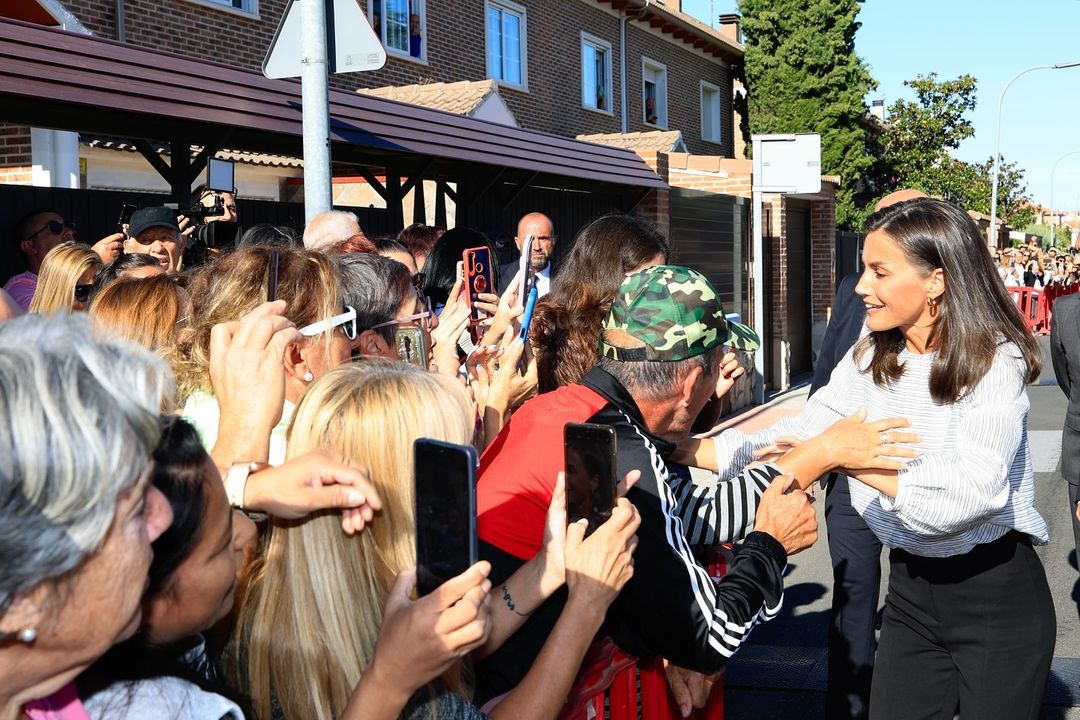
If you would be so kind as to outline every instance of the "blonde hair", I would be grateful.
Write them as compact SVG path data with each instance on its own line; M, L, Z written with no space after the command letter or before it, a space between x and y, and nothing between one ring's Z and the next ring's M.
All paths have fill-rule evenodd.
M70 312L74 302L74 290L82 275L89 269L101 265L100 257L87 246L69 240L56 246L45 255L39 272L37 285L29 309L30 313L52 313L58 311Z
M135 342L167 358L171 352L185 307L186 293L177 283L175 277L163 274L147 278L122 278L110 284L94 297L89 308L89 315L94 326L98 331Z
M382 511L360 535L345 536L338 511L320 513L296 522L274 521L239 614L237 631L227 652L228 670L236 687L250 697L256 717L270 717L271 693L287 718L311 717L323 720L339 716L373 655L382 622L382 610L397 573L415 565L413 502L413 441L423 436L461 444L470 443L473 431L472 413L463 388L451 378L423 371L405 364L377 360L335 369L311 384L296 410L290 426L288 452L293 457L317 448L329 449L347 462L364 463L383 503ZM457 669L443 679L450 688L462 689Z
M196 391L212 392L209 374L209 350L211 329L218 323L236 320L267 300L271 271L271 253L279 253L277 299L286 301L285 316L299 327L328 319L342 311L342 296L339 270L336 262L321 253L285 247L252 246L240 249L200 268L192 274L188 287L192 300L191 320L187 339L178 345L174 366L180 403ZM322 340L329 359L332 330L322 334Z

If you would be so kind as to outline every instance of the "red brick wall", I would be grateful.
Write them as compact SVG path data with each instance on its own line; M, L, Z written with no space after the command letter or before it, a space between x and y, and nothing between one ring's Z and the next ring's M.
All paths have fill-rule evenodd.
M0 124L0 183L29 185L32 181L32 162L30 128L26 126L7 124Z
M836 229L835 200L831 196L830 199L812 203L810 214L812 302L812 318L815 323L827 322L834 294L835 282L835 247Z
M527 10L528 92L504 86L499 91L522 127L566 136L620 132L619 18L595 3L578 0L517 0ZM734 141L731 124L731 81L728 69L687 46L670 42L631 22L627 29L628 130L632 132L656 129L644 124L641 91L641 59L643 55L668 66L668 129L680 129L691 152L732 157ZM253 70L259 70L285 4L285 0L259 0L259 19L182 0L124 0L125 39L128 43L221 62ZM332 76L331 85L342 89L486 79L484 0L428 0L426 9L427 63L423 64L391 56L381 71ZM581 107L580 32L585 31L612 43L612 113L607 116ZM115 1L111 0L64 0L65 4L94 34L116 39ZM700 81L704 79L721 87L722 142L716 145L700 139Z

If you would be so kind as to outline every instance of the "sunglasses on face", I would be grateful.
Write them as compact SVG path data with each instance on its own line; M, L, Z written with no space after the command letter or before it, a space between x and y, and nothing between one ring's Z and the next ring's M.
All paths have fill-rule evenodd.
M88 301L90 293L93 287L93 284L76 284L74 288L74 298L76 302L84 303Z
M34 237L47 229L52 235L61 235L65 229L69 229L74 237L76 231L76 227L74 223L63 221L49 220L47 223L27 237L28 240Z
M351 341L355 340L357 336L356 313L352 306L344 306L345 311L326 320L320 321L300 328L298 332L305 337L313 337L332 330L337 327L341 327L347 339Z

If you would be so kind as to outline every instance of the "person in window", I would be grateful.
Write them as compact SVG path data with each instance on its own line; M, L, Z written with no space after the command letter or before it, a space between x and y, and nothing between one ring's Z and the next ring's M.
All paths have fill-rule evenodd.
M417 58L421 58L422 46L422 40L420 16L416 13L411 13L409 17L409 48L410 56Z

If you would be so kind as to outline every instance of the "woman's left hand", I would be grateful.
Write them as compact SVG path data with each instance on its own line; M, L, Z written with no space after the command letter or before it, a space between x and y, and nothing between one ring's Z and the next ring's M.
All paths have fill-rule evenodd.
M920 454L912 448L902 447L901 443L916 443L921 440L917 434L897 431L910 426L906 418L889 418L866 423L867 411L860 408L856 413L835 423L816 439L824 443L832 459L833 466L857 470L871 469L884 470L899 470L906 466L906 462L898 458L916 458Z

